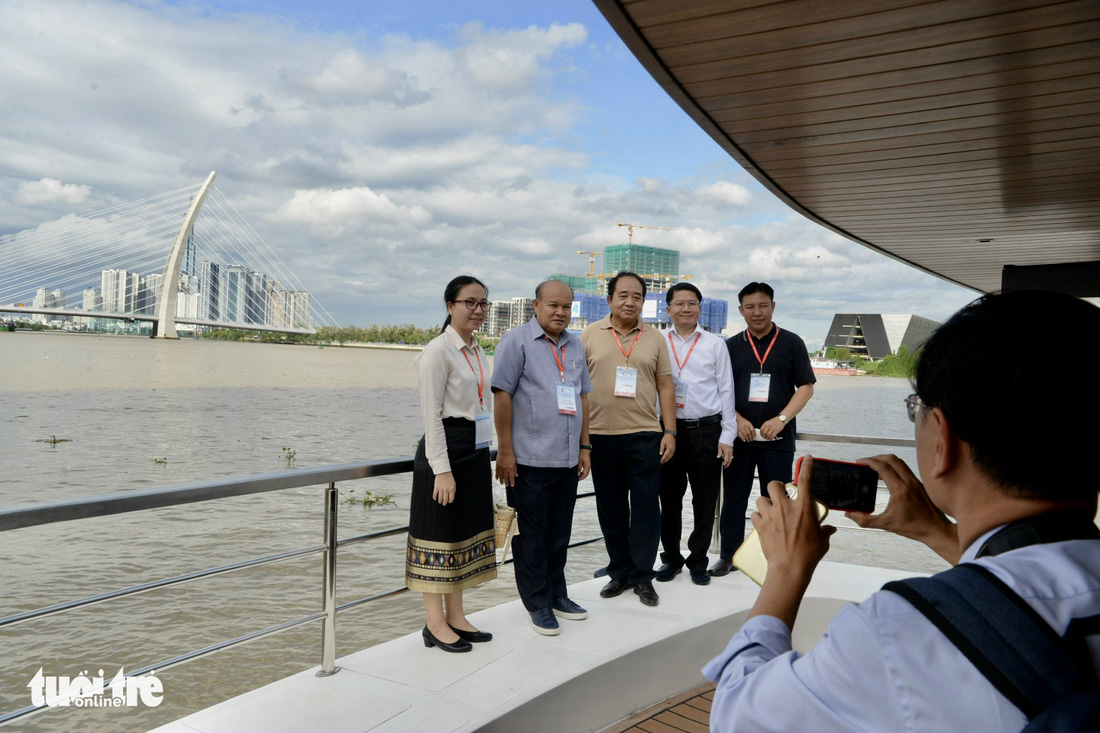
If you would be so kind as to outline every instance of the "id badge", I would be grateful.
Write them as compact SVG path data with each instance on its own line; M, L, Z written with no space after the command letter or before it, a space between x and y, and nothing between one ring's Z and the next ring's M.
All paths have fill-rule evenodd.
M674 379L675 395L676 408L685 408L686 400L688 386L686 382L678 379Z
M768 402L770 383L770 374L752 374L750 377L750 382L748 400L751 402Z
M492 441L492 423L488 411L475 416L475 449L488 448Z
M614 392L615 396L628 397L632 398L636 397L637 376L638 372L636 368L624 366L616 367L616 376Z
M558 410L559 414L577 415L575 389L573 384L556 384L556 395Z

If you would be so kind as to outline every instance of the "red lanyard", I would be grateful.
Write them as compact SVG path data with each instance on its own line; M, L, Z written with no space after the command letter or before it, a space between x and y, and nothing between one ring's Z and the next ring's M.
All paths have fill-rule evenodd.
M763 373L763 369L764 363L768 357L772 348L776 342L779 332L779 327L775 325L775 333L762 360L755 345L751 332L746 329L746 335L754 353L760 365L761 373Z
M464 348L460 350L466 360L471 371L478 380L478 384L477 388L479 399L479 406L484 407L483 399L484 389L484 374L482 369L482 365L480 361L480 357L475 347L474 352L478 362L478 373L474 373L472 364L469 360Z
M701 337L701 333L696 333L695 338L682 364L679 360L672 336L672 332L670 329L669 336L670 346L678 367L678 375L682 374L682 370L687 364L694 349Z
M561 344L561 359L559 360L554 344L547 337L547 342L549 345L554 356L563 383L565 382L564 371L565 344Z
M617 331L612 325L611 330L617 343L620 351L624 356L625 363L628 364L629 357L638 341L645 326L640 324L639 327L639 331L632 344L629 350L625 351L624 352L622 344Z

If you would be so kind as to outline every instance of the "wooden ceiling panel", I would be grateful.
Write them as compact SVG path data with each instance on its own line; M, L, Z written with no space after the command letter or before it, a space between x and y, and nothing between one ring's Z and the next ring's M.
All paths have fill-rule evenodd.
M995 43L1001 52L1025 52L1087 39L1094 32L1091 27L1078 28L1071 10L1057 4L1002 15L854 38L841 42L814 44L813 27L789 34L780 32L766 43L743 44L743 38L690 46L690 56L676 48L658 48L662 61L678 70L678 78L686 84L719 78L735 78L773 72L805 74L807 80L866 73L868 65L880 71L911 69L931 65L946 64L973 58ZM1082 0L1082 4L1093 6L1095 0ZM702 53L703 46L709 47L709 53ZM990 29L991 21L998 26ZM955 5L967 4L956 0Z
M982 291L999 287L1001 265L1100 260L1100 3L1095 0L885 0L860 4L796 0L594 0L642 64L695 121L755 177L794 208L840 234L944 278ZM996 245L978 245L976 240L993 236Z

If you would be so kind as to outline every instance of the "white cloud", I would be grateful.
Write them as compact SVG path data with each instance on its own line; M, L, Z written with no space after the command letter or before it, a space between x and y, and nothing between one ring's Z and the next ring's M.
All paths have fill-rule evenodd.
M431 213L418 206L407 207L395 204L385 195L376 193L367 187L359 187L334 190L297 190L291 199L282 205L271 218L277 222L298 223L319 226L329 230L331 237L343 236L351 229L360 229L372 222L393 223L406 223L416 226L423 226L431 220Z
M61 203L73 205L79 205L88 201L91 190L89 185L67 184L52 178L43 178L37 181L27 181L19 184L17 189L16 198L19 203L34 205L46 203Z
M617 41L609 46L578 22L504 30L470 22L449 35L307 32L268 16L221 15L205 6L65 0L37 4L0 0L0 84L7 104L0 120L0 233L31 229L48 220L191 186L218 170L218 187L314 295L344 323L438 322L443 285L460 270L480 275L496 298L526 294L550 272L585 272L589 261L576 250L599 250L627 239L615 222L635 222L673 229L635 231L634 242L681 249L681 268L710 296L730 299L749 280L767 280L778 288L783 317L808 330L824 330L834 310L858 306L889 313L910 309L937 319L961 299L960 291L861 248L783 209L772 196L718 150L705 172L652 170L643 151L610 174L599 141L591 139L597 94L581 95L579 81L605 73L609 84L637 64ZM645 121L623 111L609 136L641 135ZM676 131L646 130L653 138L640 145L675 145Z

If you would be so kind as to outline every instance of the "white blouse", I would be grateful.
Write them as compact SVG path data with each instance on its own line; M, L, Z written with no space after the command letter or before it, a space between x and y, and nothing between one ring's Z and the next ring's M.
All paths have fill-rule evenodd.
M415 359L420 395L422 419L424 424L426 457L435 475L451 472L442 417L458 417L473 421L480 412L491 412L490 365L485 351L478 345L472 347L464 342L461 335L449 324L443 333L431 341ZM479 400L478 383L483 384L483 401Z

